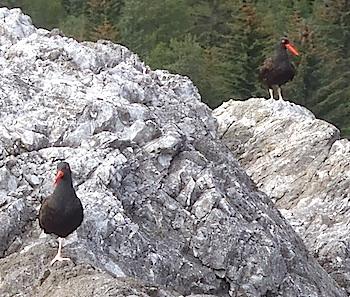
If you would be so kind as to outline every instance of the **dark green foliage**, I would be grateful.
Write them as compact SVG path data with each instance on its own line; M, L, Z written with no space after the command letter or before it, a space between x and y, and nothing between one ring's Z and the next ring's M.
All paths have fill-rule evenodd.
M320 43L314 33L314 27L305 21L305 19L301 17L301 12L295 11L290 17L288 21L288 36L299 50L301 54L299 57L293 57L294 63L298 71L293 81L285 85L283 89L286 98L292 98L291 100L298 104L310 107L314 105L314 98L313 94L321 87L320 75L322 60Z
M43 0L24 0L20 1L22 4L21 6L25 12L29 14L32 18L33 22L36 26L51 29L55 27L58 27L61 21L65 16L64 8L61 0L49 0L51 1Z
M226 81L230 86L230 93L237 99L246 99L253 96L262 96L263 92L261 85L258 79L258 68L263 63L264 57L264 51L267 47L267 41L270 39L267 33L263 31L260 19L257 15L253 4L245 2L232 8L232 12L233 16L228 23L229 31L225 37L225 41L222 45L222 50L224 58L226 62L226 73L225 77Z
M344 136L350 136L346 131L349 131L350 123L350 106L349 102L350 94L350 21L350 5L349 1L343 0L330 0L330 1L318 3L315 7L315 15L314 22L318 40L321 46L324 46L321 51L322 62L320 68L319 79L321 83L319 88L313 92L314 102L310 107L318 116L331 122L341 129Z
M120 37L119 30L117 24L120 16L120 12L124 4L124 0L87 0L86 7L86 11L88 22L88 38L92 40L104 39L111 40L115 42L120 41Z
M344 0L193 0L88 0L4 0L2 4L9 7L19 7L31 16L36 26L48 28L59 27L68 35L81 40L109 39L115 42L121 42L137 53L153 68L161 68L188 76L192 79L200 91L202 98L209 106L214 107L231 98L242 100L254 96L268 96L267 91L257 79L258 69L265 57L271 55L275 45L282 36L287 35L300 51L300 57L292 57L298 72L293 80L283 87L284 98L305 106L312 110L316 115L333 123L342 129L343 136L350 136L350 1Z
M234 18L234 13L233 8L236 6L230 1L206 0L193 0L189 1L191 8L191 13L192 23L191 32L196 35L199 41L203 46L207 47L220 46L225 42L224 37L230 33L230 30L228 22Z
M203 49L197 40L190 34L187 34L183 39L172 38L168 44L163 42L158 44L151 52L146 61L155 68L164 68L174 73L179 73L190 77L199 89L201 94L205 94L202 98L204 102L210 105L217 105L217 99L222 98L226 95L225 90L222 86L225 84L222 74L220 72L223 68L222 63L216 55L216 49Z
M89 25L87 17L85 14L82 14L77 16L73 15L70 15L65 18L60 24L60 29L68 36L74 37L79 40L82 41L87 38Z
M54 0L50 1L42 0L5 0L0 2L0 7L5 6L9 8L21 8L23 12L31 16L34 25L38 27L42 27L47 29L51 29L55 27L59 27L60 22L68 15L64 9L63 0Z
M62 4L68 16L75 16L77 17L83 14L85 10L87 0L62 0Z
M177 38L186 35L190 23L189 8L185 0L142 0L130 0L125 3L119 25L122 36L122 42L145 58L158 44L163 42L168 43L173 38Z
M1 1L1 7L5 6L6 7L11 8L22 7L22 2L24 1L14 0L3 0L5 1Z

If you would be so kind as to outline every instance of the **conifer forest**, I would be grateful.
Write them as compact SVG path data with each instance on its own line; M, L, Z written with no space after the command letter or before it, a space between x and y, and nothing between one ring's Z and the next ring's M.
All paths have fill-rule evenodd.
M19 7L31 17L35 26L51 29L58 28L67 36L75 37L79 41L105 39L122 44L138 54L153 69L167 69L171 72L189 76L199 89L203 101L213 108L230 99L243 100L253 97L269 97L266 87L262 85L258 78L258 70L264 59L272 54L276 45L282 36L287 36L300 52L300 56L292 58L298 73L292 81L282 87L284 99L307 107L319 118L324 119L338 127L342 133L342 137L350 137L350 1L346 0L190 0L13 0L4 0L0 4L10 8Z

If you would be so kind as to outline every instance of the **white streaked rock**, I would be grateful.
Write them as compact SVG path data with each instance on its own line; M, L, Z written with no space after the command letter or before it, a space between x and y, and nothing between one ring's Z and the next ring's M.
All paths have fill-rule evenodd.
M255 186L220 140L216 138L217 126L209 108L201 102L197 89L188 78L158 70L154 72L126 48L106 41L81 43L63 36L57 31L36 30L31 24L30 19L17 11L0 8L1 49L0 54L0 147L2 151L0 167L3 177L0 181L0 255L0 296L7 296L170 296L197 294L223 296L277 296L281 297L310 296L336 297L345 295L332 279L307 252L303 243L279 212L264 194L256 190ZM41 201L52 192L56 163L64 159L71 164L74 185L85 209L84 221L73 237L67 239L63 254L72 258L74 262L48 265L56 244L54 236L42 236L36 218Z

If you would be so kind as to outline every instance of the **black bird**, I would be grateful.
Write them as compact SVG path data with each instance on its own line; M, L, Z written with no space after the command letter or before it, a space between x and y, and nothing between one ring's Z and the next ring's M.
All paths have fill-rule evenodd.
M299 54L297 50L289 41L286 37L283 37L277 46L274 57L266 59L263 64L260 68L259 76L262 82L263 82L268 86L270 95L270 99L273 99L273 86L277 86L278 96L280 100L283 100L281 92L281 86L287 82L293 79L296 72L294 66L290 61L287 52L287 50L297 57Z
M61 253L63 239L77 229L81 224L83 220L83 208L80 200L76 194L72 184L71 171L69 164L66 162L60 162L57 167L57 172L54 183L55 188L52 194L43 201L39 213L39 224L45 233L51 234L52 233L59 236L59 242L58 253L51 262L51 265L58 261L71 260L68 258L62 258Z

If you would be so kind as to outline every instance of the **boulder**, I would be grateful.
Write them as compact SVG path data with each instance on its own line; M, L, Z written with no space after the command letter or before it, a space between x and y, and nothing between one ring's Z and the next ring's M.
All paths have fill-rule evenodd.
M217 125L210 109L201 102L197 89L188 78L158 70L154 72L125 47L106 41L80 43L53 30L36 29L20 11L1 8L0 15L1 44L0 49L0 146L1 151L0 166L0 240L1 244L0 275L0 296L68 296L148 296L263 296L318 296L331 297L346 296L343 291L308 252L303 242L265 194L259 190L217 136ZM66 240L62 252L73 261L48 265L56 252L57 244L54 236L45 235L40 229L36 218L41 201L52 192L56 164L63 159L69 162L73 173L74 187L84 206L85 214L83 224Z
M267 100L262 98L253 98L246 101L236 101L232 100L223 104L213 112L219 123L219 136L232 152L256 183L259 189L268 194L272 200L302 238L310 252L338 283L350 294L350 235L349 231L350 213L350 194L349 190L350 182L349 166L350 162L350 142L346 139L340 139L340 133L338 129L325 121L317 119L310 111L305 108L286 101Z

